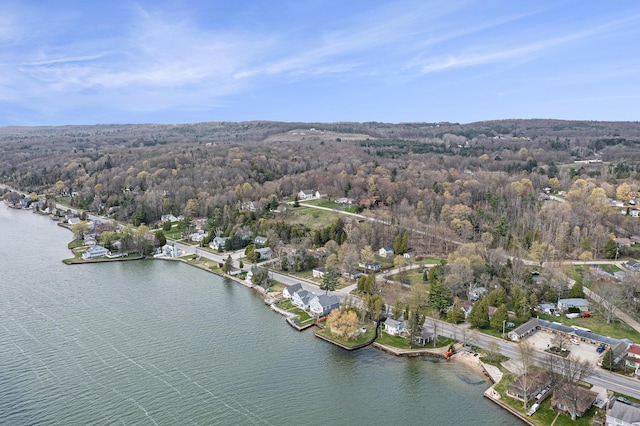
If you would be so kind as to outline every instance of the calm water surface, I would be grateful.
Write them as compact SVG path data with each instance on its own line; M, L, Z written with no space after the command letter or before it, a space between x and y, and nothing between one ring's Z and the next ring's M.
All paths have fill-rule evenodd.
M421 424L513 425L519 422L481 396L489 382L458 364L441 362L426 358L400 359L370 348L351 354L314 337L312 333L296 333L247 288L200 270L173 262L153 261L67 266L60 261L71 254L65 247L72 233L56 226L50 219L26 212L11 210L0 204L0 424L18 425L151 424L163 425L254 424L278 425Z

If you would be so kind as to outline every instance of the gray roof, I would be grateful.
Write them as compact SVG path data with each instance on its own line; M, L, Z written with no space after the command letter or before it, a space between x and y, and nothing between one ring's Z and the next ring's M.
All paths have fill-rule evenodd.
M589 301L583 298L567 298L565 299L559 299L558 301L558 305L561 305L559 304L570 306L568 305L575 306L586 306L590 305Z
M286 287L287 291L288 291L289 295L293 296L294 293L301 289L302 289L302 287L300 283L295 283L297 284L290 285Z
M404 327L404 319L396 320L395 320L391 318L387 318L384 323L386 327L387 326L393 327L395 328L399 328Z
M632 424L640 422L640 406L637 404L628 404L614 399L611 403L610 407L607 411L607 417L609 417L620 420L627 423Z
M561 323L552 322L536 318L531 318L530 320L510 332L521 336L534 329L541 327L558 331L567 334L572 334L578 337L593 340L613 346L618 344L622 341L606 336L599 335L588 331L582 330L560 324Z
M339 298L337 296L333 295L320 295L318 296L317 297L319 302L322 307L325 308L333 306L339 306L340 302Z

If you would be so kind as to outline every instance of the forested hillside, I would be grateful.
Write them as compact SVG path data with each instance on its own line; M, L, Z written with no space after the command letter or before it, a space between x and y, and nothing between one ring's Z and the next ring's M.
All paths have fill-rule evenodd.
M436 123L332 123L222 122L176 125L107 125L21 128L9 127L0 129L0 181L28 192L72 195L71 205L101 213L110 212L119 220L151 224L167 213L210 218L217 229L228 230L255 222L269 212L269 205L292 198L300 190L318 190L333 198L348 197L361 204L366 211L406 228L422 227L431 233L465 242L484 242L488 247L530 252L543 246L546 257L578 259L585 251L602 258L609 235L625 236L640 233L640 221L611 208L609 198L636 198L640 155L640 124L627 122L581 122L550 120L508 120L468 124ZM546 202L541 195L544 188L566 192L566 203ZM240 206L250 201L257 207L248 221ZM366 242L375 246L388 242L373 231ZM577 160L597 160L589 164L573 163Z

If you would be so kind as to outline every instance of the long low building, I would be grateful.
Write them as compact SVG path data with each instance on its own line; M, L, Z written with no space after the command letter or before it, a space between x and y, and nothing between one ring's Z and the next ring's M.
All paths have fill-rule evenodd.
M528 321L511 331L506 335L513 341L518 341L527 336L535 332L540 330L556 334L563 334L571 338L574 338L580 341L597 345L603 344L607 348L612 348L622 343L625 344L626 349L627 343L621 340L596 334L582 328L573 326L568 326L555 322L548 321L537 318L532 318Z

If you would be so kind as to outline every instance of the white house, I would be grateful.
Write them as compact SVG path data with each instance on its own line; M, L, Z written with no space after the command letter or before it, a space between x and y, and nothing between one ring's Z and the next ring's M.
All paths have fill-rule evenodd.
M109 250L99 245L94 245L94 246L88 249L82 256L82 258L86 260L89 259L104 257L110 254Z
M315 195L313 191L311 190L300 190L298 194L298 199L301 200L309 200L313 199Z
M177 222L178 220L178 218L171 214L166 214L161 216L161 222Z
M589 301L583 298L569 298L565 299L558 299L558 309L563 312L567 311L570 308L579 308L583 312L589 311L590 307Z
M309 303L309 310L312 316L317 317L321 317L327 315L335 309L339 309L340 305L340 301L338 297L334 295L319 295L312 298Z
M227 238L223 237L215 237L211 243L209 244L210 248L211 248L215 250L224 250Z
M285 288L282 293L283 297L287 299L291 299L296 292L302 289L302 287L300 283L295 283L297 284L290 285Z
M366 271L368 270L376 272L380 270L382 265L378 262L366 261L368 262L359 262L358 266Z
M398 319L400 320L395 320L391 318L387 318L384 323L383 331L391 335L397 336L401 334L405 331L405 323L403 318Z
M635 374L640 377L640 345L636 344L632 344L627 348L627 352L625 361L625 365L630 368L635 369Z
M379 249L379 255L382 257L390 257L394 255L394 251L392 246L386 246Z
M326 268L324 267L317 267L312 270L312 276L315 278L322 278L326 272Z
M328 195L325 193L321 193L320 191L316 191L314 195L314 197L318 199L322 198L326 198Z
M291 300L294 305L302 309L309 309L309 304L311 300L315 295L315 294L303 289L301 289L293 294Z

